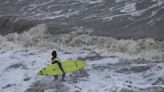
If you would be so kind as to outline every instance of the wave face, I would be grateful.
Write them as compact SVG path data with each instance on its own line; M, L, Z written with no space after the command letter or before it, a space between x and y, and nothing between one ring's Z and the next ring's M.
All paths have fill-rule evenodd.
M9 33L16 32L20 33L25 31L29 29L37 24L44 23L52 25L56 24L67 29L71 28L75 26L90 28L94 30L92 35L105 36L109 36L117 38L143 38L148 37L163 40L164 38L163 33L164 35L164 1L162 0L110 0L112 1L106 0L45 0L8 0L1 0L0 7L0 33L5 35ZM5 17L9 15L11 17Z
M0 34L5 35L7 34L16 32L17 33L22 33L24 31L28 30L33 27L37 24L38 24L38 22L33 20L19 19L15 16L0 16Z
M58 30L54 31L48 30L48 26L44 25L43 23L32 28L31 29L20 34L14 33L9 34L4 36L0 36L0 48L3 49L15 49L26 48L42 50L49 50L56 49L64 52L71 53L83 51L87 50L96 52L103 56L116 56L121 57L127 59L137 59L156 60L164 60L164 41L158 41L151 38L140 39L134 40L135 39L120 40L110 37L95 36L91 36L89 35L90 31L89 29L78 29L78 31L73 31L69 33L58 33ZM88 35L86 32L84 35L83 31L88 31ZM56 32L56 34L55 34L51 32Z

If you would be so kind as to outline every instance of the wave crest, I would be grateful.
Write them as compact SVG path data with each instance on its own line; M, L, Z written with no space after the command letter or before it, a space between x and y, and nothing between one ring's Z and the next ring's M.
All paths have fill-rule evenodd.
M164 41L158 41L151 38L139 39L136 40L132 39L126 39L128 40L123 39L119 40L111 37L91 36L87 34L79 34L79 31L75 31L65 34L52 34L47 32L48 28L45 24L41 24L32 28L28 31L24 32L20 34L14 33L9 34L5 36L0 36L0 42L3 44L0 44L0 48L4 49L23 48L30 48L42 50L50 50L55 49L60 50L66 52L78 52L82 50L87 50L94 51L102 55L109 56L117 56L125 58L129 58L138 59L136 58L159 60L164 60Z

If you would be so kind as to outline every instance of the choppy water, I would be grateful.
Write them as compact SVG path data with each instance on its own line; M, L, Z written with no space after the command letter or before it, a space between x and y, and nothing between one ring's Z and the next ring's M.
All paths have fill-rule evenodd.
M17 0L1 0L0 7L0 34L6 34L14 32L21 32L26 30L36 25L41 23L50 25L56 28L61 28L60 30L68 31L75 30L71 27L81 27L88 28L93 30L92 35L106 36L110 36L116 38L143 38L147 37L154 38L160 40L164 39L163 33L164 35L164 22L163 18L164 14L164 5L163 0L109 0L54 0Z
M34 92L34 91L38 92L38 88L42 91L50 92L59 91L87 91L94 92L98 91L111 92L163 92L164 88L163 86L164 82L163 76L164 66L164 35L164 4L163 0L0 0L0 52L1 56L0 67L1 72L0 77L1 86L0 90L6 92L13 90L18 91ZM66 76L68 80L64 83L57 83L51 80L51 78L40 78L35 74L38 71L49 63L50 54L53 49L58 50L61 59L84 59L87 63L85 69L76 74L74 73ZM89 85L93 85L93 87L87 86ZM62 86L61 88L57 86Z
M39 0L34 1L32 0L16 0L10 1L2 0L0 6L0 44L0 48L3 49L31 48L41 50L50 50L55 49L69 53L84 50L94 51L102 55L109 56L118 56L127 59L135 59L162 60L164 59L164 43L163 38L164 30L163 26L164 4L162 0L141 0L117 0L113 1L103 0L47 0L49 1Z
M43 49L56 49L61 50L67 52L76 52L82 50L88 50L95 51L102 54L107 56L114 55L119 56L127 58L129 55L136 58L157 59L164 59L164 44L163 39L164 30L163 26L164 22L163 18L164 14L164 4L162 0L141 0L115 0L111 1L105 0L50 0L46 1L42 0L11 0L13 1L2 0L0 4L0 43L1 41L0 48L3 49L28 48ZM124 56L124 54L128 55L127 57Z

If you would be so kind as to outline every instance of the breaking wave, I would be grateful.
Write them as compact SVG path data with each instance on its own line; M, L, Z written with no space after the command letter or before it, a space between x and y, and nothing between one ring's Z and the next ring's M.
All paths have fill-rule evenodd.
M15 16L1 16L0 14L0 34L4 35L15 32L20 33L24 32L24 31L28 30L33 27L37 25L39 22L35 20L29 20L28 18L28 20L24 18L24 19L19 18Z
M50 50L54 49L65 52L70 52L70 53L88 50L90 51L94 51L100 54L100 55L111 56L116 56L124 58L134 59L138 59L138 58L142 59L155 60L164 60L164 41L158 41L154 39L150 38L138 39L121 39L119 40L111 37L93 36L88 35L92 33L88 29L88 33L83 34L82 32L84 32L82 28L77 31L73 31L69 33L55 33L55 30L50 30L47 26L43 24L40 24L34 27L33 27L29 30L19 34L17 33L12 33L5 35L4 36L0 35L0 48L3 49L17 49L24 48L40 50Z

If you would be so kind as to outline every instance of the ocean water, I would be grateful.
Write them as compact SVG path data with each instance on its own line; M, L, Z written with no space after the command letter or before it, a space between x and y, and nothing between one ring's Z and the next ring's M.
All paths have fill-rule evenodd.
M78 52L82 50L94 51L102 55L107 56L119 56L123 58L127 55L128 56L124 58L131 58L136 59L138 58L152 60L163 60L164 58L164 41L159 41L152 38L134 39L121 39L119 40L115 38L111 37L95 36L91 36L89 35L92 30L88 29L80 28L68 33L61 33L57 31L56 30L56 34L53 30L53 32L49 31L47 26L43 24L41 24L34 27L29 30L19 34L17 33L11 33L7 35L3 36L1 34L0 39L0 43L1 41L0 48L3 49L7 49L12 50L22 48L30 49L47 50L52 50L54 49L62 51L66 53L71 53Z
M55 29L60 28L60 30L69 31L74 30L74 27L81 27L88 28L93 30L92 35L105 36L109 36L120 39L122 38L126 39L131 38L139 39L137 38L152 38L160 40L163 40L164 29L163 25L164 25L163 19L164 13L163 14L164 8L163 0L141 0L143 1L137 0L115 0L111 1L107 0L46 0L48 1L40 0L35 1L31 0L13 0L11 1L1 0L0 7L0 33L5 35L9 33L16 32L20 33L38 24L47 24L52 27L50 29Z
M130 55L135 55L136 58L140 57L150 59L154 58L163 59L164 44L163 39L164 30L163 26L163 15L164 5L162 0L145 0L141 1L137 0L117 0L113 1L101 0L48 0L49 1L37 0L38 1L16 0L10 1L2 0L0 6L0 44L1 49L29 48L42 49L56 49L61 50L67 52L75 52L86 49L88 50L95 51L103 55L117 55L119 56L123 54Z
M3 92L26 92L43 92L41 91L50 92L103 92L164 92L164 81L163 77L164 69L164 18L164 4L163 0L88 0L16 0L1 0L0 7L0 85L0 91ZM41 77L36 75L37 72L44 67L50 65L51 51L56 50L62 61L68 59L83 59L88 65L83 69L81 71L66 75L66 82L53 81L53 77Z

